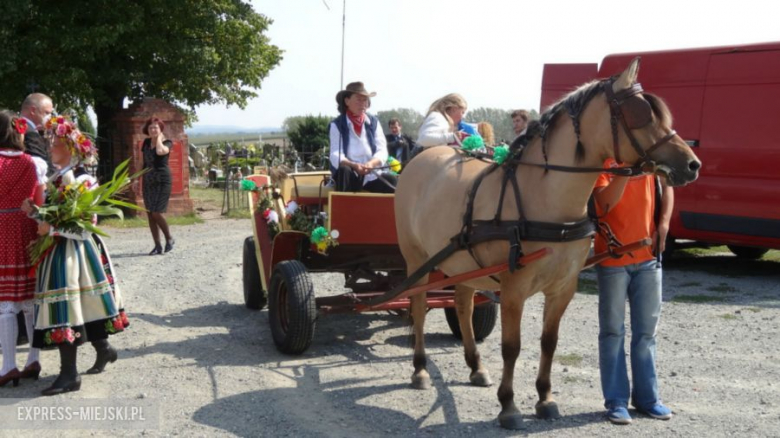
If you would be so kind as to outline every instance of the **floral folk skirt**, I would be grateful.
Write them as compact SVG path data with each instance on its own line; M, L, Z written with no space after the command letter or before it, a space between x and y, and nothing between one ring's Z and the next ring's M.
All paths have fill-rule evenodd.
M90 341L105 339L110 335L123 331L126 325L127 318L120 314L111 283L105 269L101 252L91 236L85 240L70 239L58 237L55 244L39 265L37 270L35 300L35 327L33 339L33 347L46 349L53 348L62 343L77 345Z

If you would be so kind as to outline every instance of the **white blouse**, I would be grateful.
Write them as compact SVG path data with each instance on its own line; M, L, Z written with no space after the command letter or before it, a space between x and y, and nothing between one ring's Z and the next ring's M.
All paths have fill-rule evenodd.
M417 144L423 147L428 147L455 143L455 135L448 121L443 114L437 111L432 111L425 119L418 132Z
M334 167L338 169L341 163L346 159L353 162L360 163L365 163L375 158L380 159L382 167L386 164L388 157L387 144L381 123L377 123L377 127L375 136L376 152L372 154L370 145L367 136L367 132L368 126L364 124L360 137L355 132L352 121L347 118L347 122L349 130L349 147L348 154L344 155L342 147L341 135L335 123L331 123L329 136L330 138L330 162ZM378 178L373 172L364 176L364 185L369 182Z

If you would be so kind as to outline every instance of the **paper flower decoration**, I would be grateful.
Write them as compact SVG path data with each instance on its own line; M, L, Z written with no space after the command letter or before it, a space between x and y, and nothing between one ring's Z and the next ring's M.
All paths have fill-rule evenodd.
M318 243L322 242L326 240L328 236L328 232L325 228L320 226L314 229L311 234L311 241L315 243L315 244Z
M475 151L479 149L484 148L484 141L481 136L476 136L472 135L463 140L462 145L462 149L466 151Z
M255 182L251 180L243 179L245 180L242 180L240 185L240 189L244 191L253 191L257 190L257 186Z
M336 240L339 234L337 230L333 230L330 234L325 228L321 226L312 230L310 240L314 245L319 253L325 255L327 251L328 247L336 246L339 244Z
M391 171L397 174L401 171L402 167L401 162L397 160L397 159L393 157L389 157L388 160L388 166Z
M505 162L509 155L509 150L508 146L504 145L499 145L494 148L494 152L493 159L496 163L500 165Z

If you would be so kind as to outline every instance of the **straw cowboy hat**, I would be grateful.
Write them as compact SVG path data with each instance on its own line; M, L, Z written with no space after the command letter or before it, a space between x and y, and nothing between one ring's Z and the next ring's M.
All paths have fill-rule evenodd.
M348 84L345 89L338 92L336 98L337 103L342 104L344 99L354 94L359 94L370 98L376 96L376 92L368 92L362 82L354 82Z

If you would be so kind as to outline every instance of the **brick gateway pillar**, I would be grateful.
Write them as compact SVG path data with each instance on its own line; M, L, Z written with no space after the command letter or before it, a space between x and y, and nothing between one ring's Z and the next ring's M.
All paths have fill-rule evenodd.
M173 147L170 153L169 164L172 176L172 188L167 212L172 215L183 215L193 212L193 203L189 196L189 171L188 138L184 130L184 116L175 106L161 99L147 98L141 101L136 102L120 112L112 121L110 132L113 154L113 165L116 166L126 159L131 157L130 166L131 174L143 168L143 156L141 152L142 143L148 137L141 132L145 123L150 117L156 117L163 121L165 128L163 132L166 138L173 142ZM128 194L129 199L138 205L143 207L142 177L133 182ZM139 212L140 216L145 216L146 212Z

